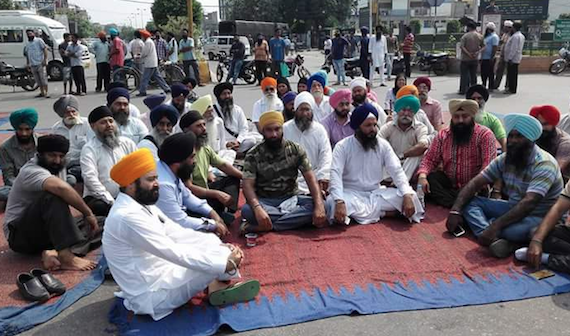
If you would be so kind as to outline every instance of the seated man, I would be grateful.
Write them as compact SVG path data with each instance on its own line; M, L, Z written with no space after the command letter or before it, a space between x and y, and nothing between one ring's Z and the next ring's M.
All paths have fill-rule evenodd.
M349 223L351 219L360 224L369 224L378 222L382 218L402 214L411 221L420 222L424 212L423 208L416 194L410 185L397 157L387 141L378 137L377 124L377 111L371 104L365 103L352 112L350 124L355 131L355 135L347 138L338 143L333 152L333 160L331 170L330 194L327 200L327 212L330 221L341 225ZM385 175L386 170L397 188L390 188L380 187L380 183Z
M284 139L297 143L300 147L304 149L308 157L315 176L322 191L327 193L330 179L330 169L332 157L332 151L326 130L321 124L313 121L313 110L315 103L312 95L307 92L303 92L296 97L295 102L295 118L285 123L283 127L283 135ZM298 188L301 194L309 195L309 188L302 174L299 174L298 180Z
M38 121L38 112L33 108L24 108L11 113L9 119L11 125L15 131L14 135L0 145L0 167L2 174L4 186L0 187L0 201L7 202L8 196L20 169L32 158L36 155L36 137L34 130Z
M138 107L129 101L128 108L130 117L139 118L141 117L141 113ZM122 88L127 89L127 85L122 81L114 81L109 84L109 89L108 87L107 93L113 89L116 88ZM164 92L160 94L164 95Z
M461 189L491 163L497 154L494 134L487 128L475 123L474 117L478 111L478 104L472 100L453 99L449 103L449 109L452 118L450 123L450 127L439 132L431 144L422 161L418 170L418 184L422 185L422 189L431 200L440 205L449 208L453 205ZM493 191L500 194L500 189ZM442 170L437 169L442 164Z
M382 126L379 132L379 136L388 141L394 151L400 162L409 182L414 177L423 157L429 146L428 144L427 127L421 123L416 121L414 117L420 107L420 102L415 96L409 95L396 100L394 107L394 112L396 113L395 120ZM390 177L386 174L386 178Z
M282 128L284 121L282 112L272 111L262 115L259 122L264 141L249 151L245 159L243 186L247 204L243 206L241 214L246 221L241 228L241 232L260 232L273 230L278 231L294 229L312 224L319 228L327 225L325 210L321 191L306 154L302 147L291 141L283 139L283 132ZM298 195L297 180L299 170L302 174L309 188L311 196Z
M188 88L189 92L187 99L188 103L192 104L193 103L199 98L197 94L194 90L195 89L197 85L197 80L192 77L187 77L183 79L181 83L185 85Z
M442 107L440 102L436 100L429 96L429 91L430 93L432 87L432 83L429 77L424 76L422 77L418 77L412 84L417 87L419 95L421 106L420 108L424 111L436 132L442 129L444 124L443 119Z
M243 258L243 252L237 247L222 243L216 235L185 228L171 221L155 204L159 198L159 185L155 162L150 152L146 149L140 149L125 157L114 166L110 173L112 178L120 187L121 191L106 221L106 227L103 236L103 251L114 279L122 291L116 294L124 299L123 306L136 314L147 314L157 321L167 316L175 309L187 303L192 297L208 288L210 303L218 305L228 303L252 300L259 291L259 282L253 280L232 286L232 295L223 289L229 285L221 282L239 277L239 267Z
M171 100L165 103L168 104L176 108L180 117L187 113L190 109L191 104L186 100L190 92L186 85L180 83L176 83L171 86Z
M308 78L307 83L307 87L309 91L313 96L315 101L315 109L313 112L314 120L320 123L323 120L332 112L332 108L329 103L329 97L325 93L327 82L327 74L323 71L317 71Z
M542 125L543 131L540 137L536 142L539 147L552 155L557 160L562 174L565 181L567 181L570 175L570 135L556 127L560 119L560 112L555 106L549 105L545 105L541 106L533 106L529 114L537 119Z
M366 82L366 79L362 77L357 77L352 80L350 84L350 88L352 95L352 104L355 108L360 106L366 103L370 104L376 109L378 116L378 126L380 127L386 123L386 118L387 116L383 108L375 102L368 98L368 94Z
M479 124L485 126L490 129L501 146L502 152L506 152L506 133L503 125L499 118L490 113L486 112L485 107L489 97L489 92L484 86L477 84L469 88L466 93L466 99L470 99L475 101L478 103L479 109L475 117L475 121Z
M156 205L168 218L184 227L196 230L216 232L220 237L229 234L227 227L217 213L210 207L206 201L197 197L185 186L184 182L190 179L193 171L196 137L192 132L175 134L164 141L160 148L160 160L157 164L157 168L159 183L159 198Z
M237 205L239 194L240 182L243 173L227 162L219 157L207 144L208 140L208 133L206 129L206 123L202 115L196 111L190 111L181 118L180 126L185 133L192 132L196 137L196 156L194 160L194 167L191 183L185 182L196 196L207 200L217 213L224 213L227 207L230 212L234 213L237 209ZM210 167L214 167L225 173L226 177L216 177L210 173Z
M97 216L107 216L111 206L119 192L119 186L110 178L109 173L111 169L121 158L137 149L135 143L128 138L119 135L119 132L111 111L107 106L101 106L94 109L89 115L88 120L95 135L95 137L89 140L82 150L80 158L81 171L84 182L84 199L87 204Z
M223 150L225 151L226 147L224 123L222 119L215 114L211 95L207 94L199 98L192 104L190 109L199 112L204 118L206 122L206 127L208 134L208 145L217 153Z
M136 117L130 115L129 102L130 104L130 95L128 90L124 88L119 87L110 90L107 94L107 106L111 111L118 128L120 135L130 139L136 144L140 142L148 133L148 130L143 121Z
M331 146L333 149L339 141L354 134L354 130L350 126L350 115L352 100L352 92L348 89L340 89L331 96L329 100L330 104L334 111L327 116L322 122L322 124L327 132Z
M277 93L277 80L272 77L265 77L261 82L260 86L263 93L262 97L254 103L252 115L252 120L256 126L259 132L259 119L263 113L270 111L283 111L284 107L282 102Z
M426 126L428 131L428 139L431 143L438 132L433 126L426 113L421 109L416 113L415 118L418 122L420 122ZM419 99L419 92L417 88L413 85L405 85L397 91L395 99L399 99L404 96L412 95ZM391 120L392 116L388 116L388 120Z
M76 256L79 251L83 254L87 253L90 245L88 240L97 238L100 230L96 217L80 196L66 181L65 158L69 148L69 141L61 135L46 135L38 139L38 154L24 165L14 183L7 206L4 223L4 233L12 250L19 253L32 254L41 253L43 268L50 270L64 269L77 270L90 270L96 267L96 263ZM72 217L70 206L81 212L84 216L83 228L79 225L80 221Z
M498 258L508 257L514 250L514 243L525 243L529 241L531 233L540 223L549 210L555 203L563 188L563 180L556 160L545 151L540 149L535 143L542 133L542 126L536 119L528 115L518 114L509 114L504 118L507 134L507 152L492 161L490 165L467 184L459 194L450 212L446 226L449 232L454 232L464 218L482 246L488 246L492 255ZM498 180L503 181L503 192L509 200L499 200L475 196L484 186L493 183Z
M151 110L150 115L150 120L152 128L151 133L144 137L142 141L138 143L138 148L148 148L151 152L156 161L158 161L158 149L162 144L166 138L173 134L174 127L178 122L178 112L172 105L160 104Z
M290 91L284 95L281 99L284 105L283 113L285 122L286 122L293 119L295 111L294 110L294 101L298 94L296 92Z

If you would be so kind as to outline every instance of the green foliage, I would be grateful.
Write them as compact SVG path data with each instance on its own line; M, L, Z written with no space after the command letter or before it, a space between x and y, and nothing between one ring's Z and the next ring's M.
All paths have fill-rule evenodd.
M449 34L458 33L459 33L461 26L460 22L457 20L451 20L447 22L446 32Z
M134 28L130 26L123 26L119 28L120 35L122 39L127 40L132 40L134 37L135 28Z
M157 27L154 21L150 21L146 23L145 29L148 30L149 32L152 31L153 31L157 29Z
M151 8L153 19L153 21L159 26L168 24L168 16L186 16L187 12L186 0L155 0ZM193 2L192 6L193 12L193 22L199 27L203 19L203 9L201 3L197 0L192 0Z
M164 25L159 25L159 27L163 32L163 38L165 38L167 32L172 32L175 36L178 41L181 37L181 30L188 27L188 21L186 16L168 16L168 22ZM201 47L199 43L202 32L199 26L194 22L193 33L193 37L196 44L196 49L200 49ZM197 57L201 56L201 52L194 52Z
M18 4L13 4L15 3L11 0L0 0L0 10L16 10L21 9L20 5Z
M559 19L570 19L570 13L562 13L559 15Z
M98 32L90 21L90 17L83 12L77 13L76 11L68 9L58 10L58 14L62 14L67 15L69 23L70 32L74 32L78 34L81 38L92 37Z
M410 26L412 29L413 34L420 34L421 32L421 24L419 20L411 20L410 22Z

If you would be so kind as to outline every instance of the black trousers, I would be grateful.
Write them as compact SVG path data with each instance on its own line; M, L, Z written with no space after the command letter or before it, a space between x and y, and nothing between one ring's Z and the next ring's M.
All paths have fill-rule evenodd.
M227 207L227 210L232 213L237 211L238 202L240 187L240 181L238 178L227 176L228 177L219 178L215 181L209 184L209 188L214 190L218 190L226 193L230 195L233 201L231 205ZM226 211L226 207L220 202L216 199L208 199L209 205L220 215Z
M411 54L407 53L405 53L403 54L405 66L405 74L407 78L411 77Z
M427 178L428 180L430 192L427 196L431 201L437 204L447 208L451 208L456 200L460 190L453 187L452 181L441 171L437 171L429 174Z
M488 60L482 60L481 63L481 73L482 85L485 86L490 90L494 89L494 71L495 61L494 59L490 59ZM487 82L488 82L488 86L487 87Z
M460 66L460 87L459 92L464 95L468 88L476 84L477 84L477 74L478 60L472 61L461 61Z
M556 226L543 242L543 252L550 254L547 265L550 269L566 273L570 273L570 227L561 224Z
M519 64L511 62L507 64L507 80L509 87L508 87L510 92L512 93L516 93L517 92L518 80L518 70Z
M362 76L367 79L370 79L370 64L368 60L369 59L361 59L360 62L360 67L362 72Z
M97 72L96 87L96 91L101 91L102 87L103 88L107 91L109 86L110 80L110 76L111 72L110 65L108 62L100 62L102 63L97 63Z
M87 91L86 87L85 74L83 66L75 66L71 68L71 69L77 90L77 93L82 93L80 92L86 93Z
M102 200L96 198L92 196L85 196L84 201L96 216L108 216L108 214L112 206L108 204Z
M255 60L255 66L256 72L255 70L256 77L259 83L267 76L267 61L263 61Z
M196 60L185 60L187 61L183 61L183 69L187 78L190 78L190 67L192 67L194 75L195 81L196 79L197 84L200 84L200 77L199 68Z

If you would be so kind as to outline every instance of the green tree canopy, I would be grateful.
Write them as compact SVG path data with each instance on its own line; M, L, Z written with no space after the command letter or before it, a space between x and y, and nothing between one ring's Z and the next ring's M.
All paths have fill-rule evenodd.
M172 16L179 17L187 16L187 11L186 0L155 0L151 8L151 11L153 18L154 23L159 26L168 24L168 16ZM198 26L200 25L203 19L203 9L200 2L197 0L193 0L193 6L192 4L193 14L193 19L194 23Z
M14 10L21 9L21 7L13 2L12 0L0 0L0 10Z
M446 32L449 34L455 33L459 33L461 26L460 22L457 20L451 20L447 22Z

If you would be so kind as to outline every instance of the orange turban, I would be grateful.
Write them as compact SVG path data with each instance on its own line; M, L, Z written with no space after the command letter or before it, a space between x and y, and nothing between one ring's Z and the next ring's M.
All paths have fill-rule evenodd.
M106 38L106 33L103 31L100 32L96 35L100 38Z
M419 96L419 92L416 86L414 85L408 85L404 86L398 90L396 95L396 99L398 99L404 96L409 95L413 95L417 97Z
M261 90L264 91L265 91L266 87L269 86L277 87L277 81L275 78L271 77L265 77L261 82Z
M142 148L130 154L125 156L116 164L112 168L110 172L110 177L118 184L122 187L126 187L147 173L156 169L156 163L150 150L146 148Z
M141 37L145 37L147 38L151 37L151 33L147 30L145 29L143 29L139 31L141 35Z
M266 126L270 124L276 123L280 125L281 127L284 123L284 118L282 112L270 111L262 114L259 120L259 127L262 131L265 126Z

